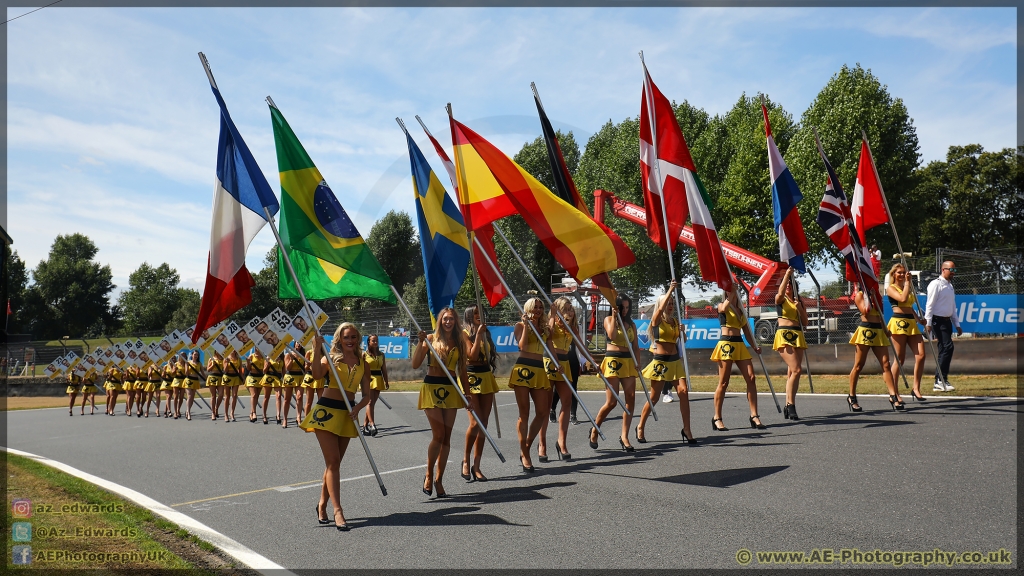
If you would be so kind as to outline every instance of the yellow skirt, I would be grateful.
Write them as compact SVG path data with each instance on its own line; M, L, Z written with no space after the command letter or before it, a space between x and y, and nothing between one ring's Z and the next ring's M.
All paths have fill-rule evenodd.
M137 391L142 391L146 388L147 381L139 380L135 380L133 388Z
M370 386L371 390L375 390L382 391L386 389L382 371L378 371L374 370L376 371L371 371L371 375Z
M242 379L240 375L236 374L224 374L221 378L221 386L231 387L240 386L242 383Z
M103 386L106 391L111 392L115 391L120 392L122 389L120 383L110 381L106 381Z
M607 378L623 378L636 377L638 373L635 363L631 357L626 357L610 356L607 352L600 366L603 375Z
M802 330L797 329L790 327L779 327L776 332L775 338L773 344L773 349L777 351L788 346L805 349L807 348L807 343Z
M493 374L489 366L485 367L479 367L479 372L476 366L467 366L468 386L468 390L470 394L491 394L499 392L499 387Z
M161 390L165 390L169 389L171 384L169 380L162 380L159 389Z
M672 356L656 354L654 359L643 369L642 374L647 380L654 381L673 382L685 378L685 371L681 359L676 355Z
M172 379L170 387L173 388L180 388L182 385L182 379L176 377Z
M311 374L306 374L303 378L301 386L304 387L317 389L321 389L325 386L326 377L319 379L314 379Z
M422 410L431 408L454 409L465 408L464 402L447 377L443 376L428 376L424 376L424 381L421 385L418 402L418 409Z
M546 374L553 387L556 382L564 382L564 381L555 368L553 363L550 358L544 357L544 365ZM559 363L565 375L571 377L571 373L569 363L567 359L569 355L555 352L559 355ZM561 358L564 355L566 359Z
M182 378L180 387L184 389L199 390L202 386L202 382L197 378Z
M157 388L157 386L156 382L151 382L147 381L144 386L143 389L144 392L155 392Z
M539 389L550 389L551 385L546 372L542 361L533 359L523 358L519 358L513 367L510 375L509 388L524 387Z
M217 387L222 385L222 375L217 375L209 374L206 379L206 387L212 388Z
M86 384L82 386L81 391L82 394L94 394L98 392L97 386L90 384Z
M269 387L274 388L278 388L282 387L281 379L274 375L265 374L260 382L260 386L265 388Z
M258 376L248 375L245 380L245 386L248 387L258 388L262 387L262 382L263 376Z
M287 387L292 388L300 386L302 380L304 375L285 374L282 379L282 383L283 387Z
M898 318L894 315L888 322L889 332L893 335L904 335L906 336L921 335L922 333L915 318Z
M75 385L68 385L66 389L66 394L77 394L79 390L79 386Z
M859 325L856 331L850 339L849 344L864 345L874 347L888 347L891 343L880 326L867 327Z
M358 436L358 431L343 400L339 400L321 397L306 415L299 427L308 432L313 432L317 430L323 430L341 437L354 438Z
M735 337L739 340L719 340L710 358L715 362L726 361L736 361L749 360L752 358L748 350L741 337Z

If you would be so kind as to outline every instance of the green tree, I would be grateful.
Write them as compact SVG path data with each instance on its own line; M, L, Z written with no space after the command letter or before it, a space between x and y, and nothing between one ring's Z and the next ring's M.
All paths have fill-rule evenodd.
M430 315L428 303L425 276L421 275L402 287L403 299L415 318L423 329L429 332L431 328L429 319ZM403 309L399 308L398 319L399 325L404 325L411 331L415 332L415 327Z
M106 331L116 326L117 319L112 312L108 298L110 293L115 287L109 265L101 265L94 260L99 248L85 235L75 233L56 237L46 260L41 260L32 274L34 283L27 291L28 312L32 314L28 328L36 338L58 338L62 336L80 337L90 335L98 330Z
M366 240L368 246L396 287L404 287L423 273L422 257L417 234L410 217L406 212L391 210L383 217L374 223Z
M141 331L162 330L178 307L178 285L180 278L177 272L166 263L154 267L145 262L129 276L129 289L121 293L117 304L122 316L122 333L133 334Z
M786 160L802 192L812 200L820 198L826 182L824 167L816 147L812 128L816 128L823 147L848 197L852 198L860 154L862 129L867 133L880 179L897 225L917 218L918 205L912 192L916 185L915 171L919 162L919 145L915 127L903 101L890 95L887 88L870 71L857 64L853 69L845 65L829 81L801 117L800 128L794 136L786 153ZM804 200L799 207L813 255L810 260L821 263L823 258L838 266L839 258L824 256L832 252L828 237L814 224L818 203ZM867 244L877 244L884 254L895 253L895 242L889 229L881 226L867 232Z
M183 330L195 324L197 319L201 303L201 297L199 292L193 289L187 288L175 288L176 293L174 297L177 303L177 307L172 312L167 323L162 329L169 333L175 330Z
M10 246L3 244L6 255L7 288L11 313L7 321L7 334L19 334L28 327L28 318L25 314L26 301L29 278L29 274L24 261L20 258L16 250L11 250Z

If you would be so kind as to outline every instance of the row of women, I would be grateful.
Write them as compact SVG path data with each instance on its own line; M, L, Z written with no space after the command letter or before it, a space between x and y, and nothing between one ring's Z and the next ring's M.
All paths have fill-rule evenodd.
M106 395L106 414L113 416L121 393L126 397L124 414L148 418L154 401L157 416L180 418L183 404L186 420L190 420L196 394L205 386L210 392L211 420L219 420L223 406L224 422L234 422L239 388L245 385L250 395L250 422L258 422L257 409L262 392L262 422L269 424L267 413L271 392L275 393L277 424L288 429L290 407L294 404L297 412L295 422L299 424L314 402L322 394L326 377L312 377L312 352L297 344L273 358L267 358L257 348L243 361L234 350L225 358L215 350L204 366L200 361L199 352L183 353L160 365L154 364L146 368L109 366L103 372ZM373 408L380 392L389 387L384 355L379 349L376 335L369 337L368 351L363 353L372 377L372 401L366 415L365 434L377 435ZM83 376L74 372L68 375L69 415L73 415L77 395L82 394L81 415L91 401L91 414L95 414L96 372Z

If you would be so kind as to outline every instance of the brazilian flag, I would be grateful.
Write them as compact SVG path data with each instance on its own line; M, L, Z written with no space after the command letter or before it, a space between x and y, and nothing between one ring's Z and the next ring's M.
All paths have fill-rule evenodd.
M392 282L375 257L278 109L270 103L282 192L280 219L280 234L299 281L308 299L320 299L344 297L364 297L397 303L390 286ZM298 298L298 293L283 263L279 257L279 298Z

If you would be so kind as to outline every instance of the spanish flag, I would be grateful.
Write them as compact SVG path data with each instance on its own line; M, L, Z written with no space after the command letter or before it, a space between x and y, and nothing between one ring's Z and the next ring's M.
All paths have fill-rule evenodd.
M558 262L575 278L581 280L631 264L635 261L635 257L621 241L617 243L594 221L571 204L557 196L493 145L468 128L451 118L452 131L456 146L456 164L463 212L466 216L467 226L474 229L518 211Z

